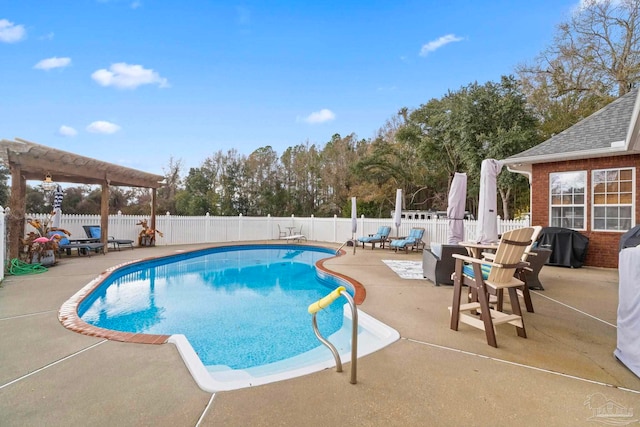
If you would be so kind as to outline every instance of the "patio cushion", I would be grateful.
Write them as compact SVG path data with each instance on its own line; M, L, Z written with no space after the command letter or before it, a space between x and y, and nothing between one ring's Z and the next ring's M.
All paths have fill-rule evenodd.
M101 238L101 230L99 226L92 226L88 227L90 235L89 237L94 238Z
M50 238L51 236L57 235L61 236L60 240L57 242L61 245L65 245L69 244L69 240L67 235L64 232L60 231L52 231L48 233Z
M465 264L463 267L463 274L469 277L474 278L474 272L473 265L469 264ZM490 272L491 270L491 266L483 264L481 264L481 268L482 272L483 280L487 280Z
M442 246L444 246L440 243L431 243L430 248L431 253L438 259L442 259Z

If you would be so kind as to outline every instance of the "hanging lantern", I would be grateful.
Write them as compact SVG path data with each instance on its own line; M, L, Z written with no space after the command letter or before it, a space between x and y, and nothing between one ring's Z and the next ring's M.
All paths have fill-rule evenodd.
M53 182L51 175L47 173L41 185L42 189L45 191L51 191L55 189L57 184Z

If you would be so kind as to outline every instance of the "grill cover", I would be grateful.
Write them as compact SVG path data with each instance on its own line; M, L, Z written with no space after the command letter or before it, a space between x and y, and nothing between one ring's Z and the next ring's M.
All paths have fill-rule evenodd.
M640 225L634 227L622 235L620 239L619 252L624 248L633 247L640 245Z
M589 241L587 237L574 230L560 227L544 227L541 232L538 241L539 248L547 248L553 250L546 265L559 266L578 268L582 266L586 257Z

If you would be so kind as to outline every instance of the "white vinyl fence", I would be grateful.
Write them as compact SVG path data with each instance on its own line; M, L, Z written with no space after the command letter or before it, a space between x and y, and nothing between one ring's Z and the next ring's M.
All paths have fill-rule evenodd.
M163 233L163 237L156 235L156 245L169 245L261 240L273 240L278 238L278 224L283 231L292 226L309 240L342 244L351 238L351 219L334 217L330 218L302 217L246 217L241 215L232 217L157 215L156 220L156 229ZM368 218L361 216L358 221L357 237L373 234L383 225L392 227L391 237L408 235L412 227L425 227L424 240L428 246L430 242L447 243L448 219L420 220L403 220L397 234L392 219ZM114 214L109 216L108 234L118 239L131 239L137 242L138 235L142 228L137 223L143 219L149 220L148 216ZM60 228L67 230L75 237L86 237L82 225L100 225L100 215L72 215L62 214ZM0 208L0 234L2 265L7 266L7 253L5 217L4 209ZM503 221L498 217L498 229L500 233L528 225L530 220L516 221ZM474 240L476 235L477 220L465 220L465 240ZM26 217L48 222L49 214L27 214ZM25 234L34 230L25 220ZM0 272L0 281L4 276L4 272Z

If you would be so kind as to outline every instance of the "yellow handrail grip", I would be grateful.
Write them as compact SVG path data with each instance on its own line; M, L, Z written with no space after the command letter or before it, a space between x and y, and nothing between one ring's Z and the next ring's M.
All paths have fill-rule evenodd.
M343 286L340 286L326 296L315 302L310 305L308 309L309 314L314 314L330 305L332 303L338 298L340 297L341 293L347 289Z

